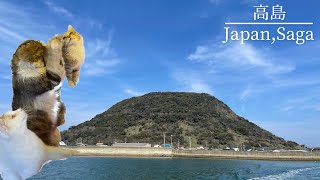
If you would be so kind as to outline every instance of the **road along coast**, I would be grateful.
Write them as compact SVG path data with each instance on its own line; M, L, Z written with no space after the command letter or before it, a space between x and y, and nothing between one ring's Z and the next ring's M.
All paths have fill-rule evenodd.
M256 151L252 152L240 152L230 151L208 150L174 150L162 148L136 147L108 147L90 146L85 147L66 147L67 149L71 149L75 151L74 156L113 156L136 157L173 157L196 158L207 158L230 159L237 159L260 160L277 160L281 161L285 160L292 161L320 161L320 152L260 152Z

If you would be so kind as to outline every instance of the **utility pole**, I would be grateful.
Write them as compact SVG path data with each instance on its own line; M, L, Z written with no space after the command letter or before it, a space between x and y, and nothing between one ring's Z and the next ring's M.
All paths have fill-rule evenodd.
M127 138L125 138L125 143L127 143Z
M171 136L171 143L170 146L172 150L172 134Z
M163 134L164 138L164 149L165 147L165 137L166 137L165 133Z
M191 151L191 137L189 135L189 142L190 148L189 148Z

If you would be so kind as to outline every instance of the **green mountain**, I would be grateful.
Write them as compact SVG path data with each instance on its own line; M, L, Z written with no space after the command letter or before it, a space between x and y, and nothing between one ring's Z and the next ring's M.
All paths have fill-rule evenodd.
M171 134L174 146L179 143L188 148L190 139L193 146L204 146L216 148L221 148L227 146L245 145L247 147L266 147L289 148L294 148L299 145L294 142L285 140L270 133L244 118L238 116L225 104L216 98L207 94L176 92L156 92L137 97L126 99L116 104L106 111L83 123L72 127L69 130L62 132L62 139L70 144L75 144L80 137L84 143L91 145L95 144L100 141L106 144L110 145L115 142L145 142L153 144L159 144L163 142L164 134L166 135L166 142L171 142Z

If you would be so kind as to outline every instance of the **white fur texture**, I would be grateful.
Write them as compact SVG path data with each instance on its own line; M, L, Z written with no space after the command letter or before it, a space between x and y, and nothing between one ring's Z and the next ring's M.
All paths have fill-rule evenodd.
M40 171L43 165L54 157L60 158L62 155L52 155L59 152L50 151L50 150L41 140L37 135L28 129L26 123L27 119L27 115L24 110L19 109L15 111L10 111L3 115L0 119L1 134L5 134L7 136L0 136L0 171L1 175L4 180L15 180L26 179L34 175Z
M57 117L60 104L59 100L58 102L59 95L59 91L58 91L61 87L62 86L62 82L53 89L52 90L38 96L36 98L34 101L34 105L35 109L44 110L42 111L49 112L49 115L53 121L54 125L57 121Z
M37 77L41 75L36 69L40 67L36 67L32 64L31 63L24 60L20 60L22 61L19 61L18 66L17 65L18 69L17 72L19 76L17 77L24 78L28 78ZM44 68L46 67L41 67Z

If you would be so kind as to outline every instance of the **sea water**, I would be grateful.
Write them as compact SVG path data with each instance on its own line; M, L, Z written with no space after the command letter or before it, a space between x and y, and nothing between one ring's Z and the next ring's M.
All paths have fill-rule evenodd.
M107 157L72 157L67 160L61 161L54 161L44 167L40 173L29 179L36 180L49 180L72 179L94 180L117 179L176 179L223 179L227 180L232 179L251 179L255 180L268 179L295 179L299 180L308 179L320 179L320 162L304 162L270 161L244 160L228 160L206 159L165 158L129 158Z

